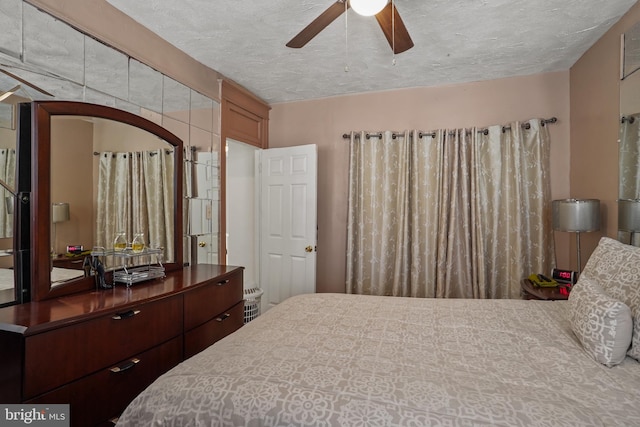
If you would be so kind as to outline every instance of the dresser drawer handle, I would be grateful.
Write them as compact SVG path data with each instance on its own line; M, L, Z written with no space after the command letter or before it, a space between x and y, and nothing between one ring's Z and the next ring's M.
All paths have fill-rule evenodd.
M140 313L140 310L129 310L129 311L121 313L117 313L116 315L112 316L112 319L117 320L121 320L129 318L134 316Z
M228 313L226 313L222 315L221 316L216 318L215 320L219 322L223 322L225 320L230 317L230 314Z
M228 279L226 280L224 280L217 282L217 286L222 286L230 282L229 281Z
M132 368L133 367L138 363L140 362L140 360L136 358L134 358L123 364L123 365L110 368L110 371L116 373L122 372Z

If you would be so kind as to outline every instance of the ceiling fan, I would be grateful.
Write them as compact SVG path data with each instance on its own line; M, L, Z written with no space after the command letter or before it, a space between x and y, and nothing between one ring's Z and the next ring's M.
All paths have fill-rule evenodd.
M375 17L392 49L397 54L403 52L414 46L413 42L398 12L393 3L386 0L378 0L378 4L382 1L382 9L375 13ZM362 14L356 6L356 0L338 0L334 3L285 45L288 47L295 48L300 48L304 46L346 10L351 7L358 13Z

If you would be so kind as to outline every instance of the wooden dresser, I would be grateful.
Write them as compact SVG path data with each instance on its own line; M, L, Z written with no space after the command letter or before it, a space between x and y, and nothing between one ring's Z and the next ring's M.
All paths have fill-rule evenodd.
M160 375L183 360L199 352L243 325L243 267L198 265L168 273L165 278L135 284L129 288L119 284L112 290L80 293L55 299L0 308L0 403L71 403L71 425L79 426L109 425L109 421L118 417L129 402Z

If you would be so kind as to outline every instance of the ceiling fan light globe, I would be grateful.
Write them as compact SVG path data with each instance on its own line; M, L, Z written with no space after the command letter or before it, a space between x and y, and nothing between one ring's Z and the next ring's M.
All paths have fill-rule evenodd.
M365 16L372 16L378 14L387 4L389 0L350 0L350 5L353 10L360 15Z

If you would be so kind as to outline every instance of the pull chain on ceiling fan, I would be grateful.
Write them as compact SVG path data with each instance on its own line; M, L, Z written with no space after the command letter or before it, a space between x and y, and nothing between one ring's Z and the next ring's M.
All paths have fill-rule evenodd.
M349 59L348 40L348 14L346 13L348 9L348 3L346 2L344 3L345 19L345 65L344 70L345 72L349 72Z
M414 46L413 42L393 2L388 0L382 0L383 5L381 10L375 14L376 19L386 38L391 47L394 54L402 53ZM350 7L352 7L355 0L338 0L328 8L285 45L288 47L295 48L300 48L304 46Z
M392 17L392 41L391 43L393 55L392 53L392 65L394 66L396 65L395 50L395 20L393 14ZM394 0L391 0L392 9L394 9Z

